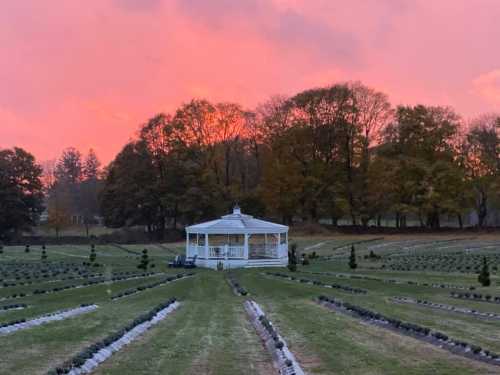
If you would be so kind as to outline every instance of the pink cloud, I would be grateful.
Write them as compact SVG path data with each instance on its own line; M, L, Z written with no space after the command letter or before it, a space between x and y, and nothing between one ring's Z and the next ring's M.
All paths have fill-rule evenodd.
M435 2L424 0L370 0L355 2L324 0L216 0L212 1L192 0L102 0L50 2L6 0L0 6L0 148L21 145L32 151L42 160L57 157L64 147L73 146L86 150L93 146L106 162L112 159L126 141L135 134L139 125L159 111L171 111L194 96L203 96L215 101L236 101L250 108L276 94L290 95L309 87L330 84L334 81L359 80L386 92L394 103L419 103L451 105L466 116L499 110L497 72L500 50L492 47L500 35L500 3L496 0L443 0Z
M479 76L473 81L474 91L476 93L487 100L495 105L500 106L500 69L496 69L484 74Z

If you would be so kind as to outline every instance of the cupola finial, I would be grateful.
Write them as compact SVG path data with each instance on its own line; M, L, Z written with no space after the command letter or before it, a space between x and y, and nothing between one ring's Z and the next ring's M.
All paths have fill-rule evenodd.
M241 210L238 204L239 203L236 203L233 208L233 214L241 215Z

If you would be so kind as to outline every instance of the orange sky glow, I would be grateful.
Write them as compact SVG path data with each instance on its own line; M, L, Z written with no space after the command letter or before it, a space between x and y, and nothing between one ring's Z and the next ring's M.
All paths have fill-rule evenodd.
M169 112L194 97L202 97L214 101L235 101L250 109L276 94L291 95L303 89L356 79L388 94L393 104L425 104L450 105L467 119L483 113L500 111L500 0L363 0L355 1L319 0L94 0L80 1L4 0L0 4L0 148L21 146L35 154L39 161L57 158L65 147L72 146L84 152L92 146L104 163L109 162L129 139L134 137L140 124L158 112Z

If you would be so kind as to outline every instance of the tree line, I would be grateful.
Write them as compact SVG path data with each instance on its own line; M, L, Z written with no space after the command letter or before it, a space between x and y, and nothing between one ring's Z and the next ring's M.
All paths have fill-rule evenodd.
M500 116L484 115L466 124L452 108L419 105L393 107L385 94L358 83L343 83L327 87L305 90L290 98L274 97L250 112L233 103L212 103L206 100L194 100L181 106L173 114L158 114L141 126L138 138L125 146L108 168L101 198L101 211L108 225L118 227L126 225L143 224L153 231L214 217L227 211L234 202L238 202L244 211L255 215L273 217L289 224L296 220L315 222L327 218L334 224L347 217L352 225L380 224L383 216L394 215L397 227L405 227L409 216L417 219L421 227L440 228L442 216L452 216L461 227L466 213L477 212L477 226L484 226L489 212L500 206Z
M64 225L68 212L76 208L87 225L101 215L106 225L112 227L143 226L152 234L160 236L168 229L215 217L228 211L236 201L246 213L277 219L288 224L298 221L315 223L324 218L335 226L342 220L358 226L381 225L384 217L394 217L396 227L406 227L409 220L417 220L420 226L439 229L443 217L451 217L462 227L466 214L475 213L478 227L489 225L488 216L500 207L500 116L491 114L466 122L452 108L436 106L392 106L385 94L355 81L303 91L291 97L274 96L253 110L247 110L235 103L214 103L201 99L193 99L172 113L160 113L141 125L137 137L125 145L112 162L103 170L93 151L84 159L76 149L67 149L48 174L44 175L32 156L22 149L2 150L0 156L0 204L3 212L11 210L17 219L0 218L0 232L11 231L33 224L41 211L44 193L49 213L49 223L56 230ZM31 183L27 187L19 170L27 167Z

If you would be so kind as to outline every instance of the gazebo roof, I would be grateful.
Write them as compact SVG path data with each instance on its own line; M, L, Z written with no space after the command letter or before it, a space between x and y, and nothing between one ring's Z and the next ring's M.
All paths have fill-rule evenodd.
M192 233L223 234L242 234L277 233L284 233L288 231L288 226L257 219L250 215L242 214L240 209L237 205L233 210L233 214L224 215L219 219L201 223L186 227L186 232Z

